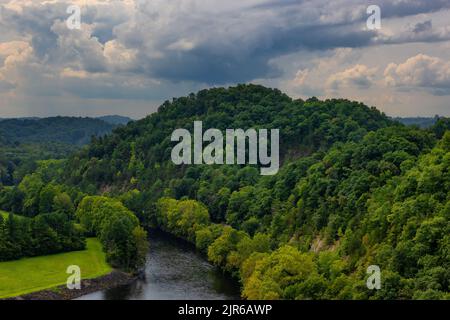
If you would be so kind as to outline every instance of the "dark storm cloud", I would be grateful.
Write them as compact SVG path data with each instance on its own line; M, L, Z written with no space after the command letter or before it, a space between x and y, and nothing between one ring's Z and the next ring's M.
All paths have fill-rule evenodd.
M386 1L381 1L380 7L382 8L383 16L388 17L402 17L420 14L425 13L431 13L439 11L446 9L450 9L450 1L446 0L414 0L392 1L384 0Z
M215 84L250 81L256 78L268 78L280 76L280 71L271 62L278 57L302 50L315 50L319 51L337 48L360 48L383 43L398 43L412 41L434 42L444 40L448 37L437 34L424 34L413 39L409 36L397 35L392 38L382 38L374 31L364 30L367 17L366 8L372 2L350 1L322 1L271 1L242 8L238 24L242 24L241 29L231 28L226 34L222 31L228 28L227 24L221 25L221 19L229 21L236 17L237 12L225 13L215 21L211 18L201 17L196 25L196 31L209 33L199 40L192 48L185 50L169 50L163 40L157 48L162 54L162 58L154 59L146 53L147 44L133 37L137 35L129 35L133 40L126 39L130 44L134 42L135 47L140 53L140 64L148 76L174 81L187 80ZM406 16L413 14L433 12L450 7L449 1L381 1L382 17ZM170 39L175 34L184 37L196 36L194 31L191 35L182 28L192 22L189 18L181 16L174 20L173 32L165 35L165 39ZM148 14L148 20L155 19L154 13Z
M191 18L182 14L173 18L170 31L164 30L152 42L153 48L161 52L161 57L154 58L148 50L148 41L142 40L141 34L148 30L148 34L155 34L151 27L141 29L130 32L130 30L117 32L119 38L139 52L139 63L148 76L174 81L188 80L210 84L224 84L234 82L244 82L259 78L279 77L281 73L272 62L275 58L302 50L325 50L343 47L355 48L369 46L377 36L376 32L361 29L365 22L357 25L345 18L352 13L346 12L342 14L330 7L331 16L324 20L324 12L328 7L310 8L308 2L305 8L298 2L278 2L279 8L267 11L263 6L251 6L226 12L218 16L195 16ZM172 45L181 39L192 39L192 47L174 49ZM138 20L152 21L158 20L161 16L147 10Z
M13 10L3 9L2 12L2 18L5 28L12 29L22 36L26 36L31 35L32 46L36 55L41 58L55 49L58 36L54 32L50 31L55 19L64 19L66 15L64 15L66 7L62 4L53 4L51 5L42 5L39 10L34 10L34 7L24 7L20 13Z
M420 33L426 31L428 31L432 29L432 21L430 20L425 21L420 23L418 23L414 26L413 31L415 33Z
M370 0L339 0L331 1L315 0L311 1L303 0L269 0L255 5L254 8L267 9L271 9L275 10L288 7L290 9L309 4L317 8L326 8L332 5L335 9L341 7L341 11L351 11L358 12L361 14L354 17L354 20L366 19L365 10L360 10L357 8L366 8L370 5L377 5L381 8L382 16L386 18L410 16L420 14L431 13L447 9L450 9L450 1L446 0L380 0L376 1Z
M199 5L197 1L185 0L170 0L138 1L134 4L128 1L112 1L99 3L93 0L82 9L82 31L70 31L65 27L66 9L72 2L63 0L53 3L36 1L22 6L22 10L4 9L2 15L3 23L23 38L30 39L36 64L45 65L47 73L53 68L56 79L65 68L68 74L86 71L85 79L101 73L102 77L91 81L107 81L107 77L121 77L104 86L85 80L74 83L73 74L61 80L61 88L83 98L103 97L147 99L155 96L157 90L149 91L123 83L123 79L138 77L160 81L166 84L190 83L193 87L199 85L216 85L282 77L283 73L273 61L293 53L317 52L317 56L336 48L363 48L384 44L397 43L446 41L450 35L444 31L433 30L431 19L414 25L406 32L395 32L389 38L376 31L366 30L367 7L375 1L340 0L270 1L243 0L238 2L208 1ZM437 0L383 1L376 2L381 8L382 18L402 17L439 11L450 8L450 1ZM359 78L351 81L359 87L368 87L368 81Z
M248 81L256 78L280 76L280 71L270 64L271 59L300 50L326 50L341 47L360 47L369 45L375 34L373 32L352 30L345 26L331 28L325 26L317 27L301 27L293 28L289 31L277 28L265 31L264 35L255 34L251 43L237 41L235 49L231 51L227 50L227 46L217 43L206 42L193 49L182 52L170 50L164 50L164 58L148 62L148 72L153 76L174 81L189 80L203 82L210 84L223 84L231 81L240 82Z
M392 44L398 44L418 42L429 43L433 43L442 42L450 40L450 29L447 27L433 29L432 19L420 22L408 27L407 29L397 33L391 36L380 39L379 43Z

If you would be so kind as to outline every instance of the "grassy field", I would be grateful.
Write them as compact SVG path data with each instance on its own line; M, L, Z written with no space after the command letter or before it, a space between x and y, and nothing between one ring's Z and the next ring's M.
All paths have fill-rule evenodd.
M66 283L67 279L70 275L66 273L67 267L71 265L78 265L81 270L81 275L83 279L95 278L109 273L112 269L106 262L106 258L99 241L94 238L87 239L87 250L23 259L15 261L5 262L0 262L0 298L11 297L55 287Z

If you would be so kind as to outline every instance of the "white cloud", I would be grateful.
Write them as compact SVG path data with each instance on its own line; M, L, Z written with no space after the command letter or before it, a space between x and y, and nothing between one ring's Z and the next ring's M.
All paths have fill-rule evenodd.
M304 85L309 74L309 69L304 69L302 70L298 70L293 81L293 84L299 86L300 86Z
M450 62L436 57L432 57L424 54L419 54L408 59L404 62L399 64L390 63L384 72L386 85L406 89L421 88L437 95L444 94L450 94Z
M185 39L180 39L176 41L170 44L170 45L166 47L171 50L186 51L192 50L195 46L195 43L192 41Z
M90 77L90 74L87 72L83 70L74 70L70 68L64 68L60 73L60 77L63 78L73 78L86 79Z
M1 60L0 71L1 91L3 92L8 91L13 89L22 82L23 78L22 78L20 70L25 68L32 57L33 50L31 46L26 42L20 41L12 41L8 42L0 43L0 62Z
M335 90L341 87L349 87L354 86L360 88L369 88L373 83L377 70L377 68L370 68L365 65L358 64L341 72L336 73L332 75L327 79L326 86L327 88Z
M137 69L137 51L133 49L128 49L122 44L116 40L112 40L105 43L104 47L103 54L106 59L107 64L112 71L131 71Z

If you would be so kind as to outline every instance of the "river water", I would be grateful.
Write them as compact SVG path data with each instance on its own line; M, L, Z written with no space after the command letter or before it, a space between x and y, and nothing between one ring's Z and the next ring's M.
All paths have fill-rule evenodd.
M239 299L239 284L206 261L205 257L196 252L193 246L170 236L156 232L151 232L150 240L150 248L145 269L145 279L139 279L130 284L102 291L92 293L78 298L78 300L218 300Z

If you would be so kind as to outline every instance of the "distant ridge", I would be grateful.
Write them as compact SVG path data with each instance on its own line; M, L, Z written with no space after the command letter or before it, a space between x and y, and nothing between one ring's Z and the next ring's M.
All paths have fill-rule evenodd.
M131 121L133 121L134 120L128 117L117 115L104 115L106 116L90 117L81 117L65 116L43 117L18 117L4 118L0 118L0 121L9 120L39 120L49 118L87 118L98 119L106 122L110 124L119 125L125 125Z
M18 120L38 120L43 118L35 117L19 117L15 118L13 117L11 118L0 118L0 121L9 120L17 119Z
M416 125L420 127L421 128L428 128L434 125L439 118L439 116L434 116L436 117L399 117L391 118L394 120L400 122L405 125Z
M133 121L134 120L128 117L117 115L107 115L105 116L96 117L96 118L104 121L111 124L116 125L125 125L129 123L131 121Z
M38 143L55 142L64 143L69 145L80 146L90 142L92 136L102 136L109 133L119 125L113 124L99 118L77 117L59 117L39 118L27 118L3 119L0 123L0 139L9 144L26 143Z

